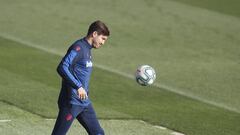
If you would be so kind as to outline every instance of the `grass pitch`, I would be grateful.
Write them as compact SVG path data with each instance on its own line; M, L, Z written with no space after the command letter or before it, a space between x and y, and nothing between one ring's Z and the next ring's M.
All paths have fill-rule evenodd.
M136 84L134 80L126 78L98 68L94 68L93 75L91 79L91 92L90 97L92 100L100 119L139 120L143 120L154 125L159 125L188 134L218 134L218 135L227 133L233 135L239 133L239 128L235 125L239 125L240 114L236 113L210 105L185 97L176 94L165 90L154 87L142 87ZM57 105L56 103L60 85L60 78L55 77L57 76L55 70L56 66L60 59L59 56L44 52L4 38L0 38L0 43L1 73L0 77L1 81L0 86L1 93L0 97L1 101L10 105L23 109L23 110L42 118L56 118L57 110ZM27 126L28 129L32 127Z
M188 3L201 3L204 5L213 5L204 7L196 5L188 4L167 0L150 1L144 0L131 0L127 2L123 0L114 1L110 0L98 1L94 1L95 5L91 1L75 0L64 1L46 0L39 1L31 0L19 1L14 0L10 1L1 1L0 26L1 35L16 37L52 51L59 52L63 54L71 43L78 38L85 35L89 22L98 19L105 21L109 26L112 33L106 46L100 51L94 52L94 59L95 63L103 65L108 68L123 72L131 75L140 64L148 64L154 67L158 75L156 83L169 86L189 97L196 98L221 107L240 112L240 94L238 91L240 87L239 79L240 73L239 65L240 21L238 16L233 16L226 13L229 9L225 9L223 13L216 10L211 10L214 6L215 0L210 2L202 1L204 2L193 1ZM234 0L225 1L230 4L215 5L215 6L224 7L230 5L236 5ZM233 6L230 10L238 12L238 8ZM96 8L96 4L98 10L91 10Z
M6 119L5 120L7 121L4 122L0 121L0 131L2 135L28 135L32 134L37 135L50 135L54 124L55 123L55 119L45 119L36 115L23 110L11 105L1 102L0 103L1 107L0 116L0 120ZM151 125L138 120L100 120L101 125L105 129L105 133L111 135L147 135L145 134L154 135L169 135L173 132L172 131L165 129L159 129ZM87 135L86 130L75 121L71 127L69 131L68 135Z
M207 0L200 0L202 1L196 0L175 0L176 2L180 2L184 3L198 7L203 8L214 11L229 15L236 16L236 17L240 17L240 10L237 10L239 7L240 2L237 0L209 0L211 1Z
M95 67L93 74L91 88L91 96L100 118L105 119L140 119L156 125L160 125L192 135L219 135L223 134L238 135L240 131L239 127L240 97L239 91L240 87L239 81L240 73L239 64L240 22L238 14L231 14L230 11L240 12L234 0L226 2L230 4L209 4L209 1L188 1L188 5L178 2L163 0L154 1L138 0L131 0L127 2L123 0L114 1L110 0L98 1L91 1L71 0L67 1L44 0L40 1L30 0L20 1L0 1L0 33L1 37L0 52L0 89L1 93L0 100L5 103L15 106L43 118L56 118L56 102L60 84L55 69L60 59L59 55L55 55L31 48L17 42L11 41L4 38L18 39L30 45L63 55L70 43L86 33L89 22L98 19L105 21L110 27L112 34L108 43L99 51L94 51L94 62L108 68L127 74L132 74L139 64L151 64L158 72L156 84L168 86L183 95L174 94L169 90L153 87L140 87L131 79ZM228 9L228 5L236 5Z

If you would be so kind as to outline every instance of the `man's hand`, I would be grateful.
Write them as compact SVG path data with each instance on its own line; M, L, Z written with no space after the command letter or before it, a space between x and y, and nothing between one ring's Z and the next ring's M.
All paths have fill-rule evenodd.
M81 100L86 100L88 97L86 92L84 88L80 87L77 91L78 91L78 95Z

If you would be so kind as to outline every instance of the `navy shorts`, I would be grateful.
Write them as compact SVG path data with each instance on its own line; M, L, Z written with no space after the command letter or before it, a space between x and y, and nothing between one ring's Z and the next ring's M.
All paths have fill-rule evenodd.
M84 107L76 105L71 105L63 107L60 107L59 110L58 116L53 130L52 133L52 135L66 135L66 134L70 127L74 119L76 118L83 127L85 128L89 135L104 135L104 132L100 125L96 116L96 114L92 106L92 104L90 104L86 107Z

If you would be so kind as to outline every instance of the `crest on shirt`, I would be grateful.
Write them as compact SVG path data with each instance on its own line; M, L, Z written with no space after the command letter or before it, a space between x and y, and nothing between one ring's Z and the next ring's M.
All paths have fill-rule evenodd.
M80 46L76 46L74 49L77 51L80 51L81 47L80 49Z

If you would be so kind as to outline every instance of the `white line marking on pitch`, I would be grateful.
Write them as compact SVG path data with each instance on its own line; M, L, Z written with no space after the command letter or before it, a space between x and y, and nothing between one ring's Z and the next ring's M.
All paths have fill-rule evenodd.
M163 130L166 130L168 128L161 126L157 125L153 125L153 127ZM142 120L137 120L140 122L146 124L150 124Z
M176 132L172 132L171 135L185 135L182 133Z
M10 120L0 120L1 123L10 122L12 121Z
M152 126L154 127L162 130L166 130L168 128L164 127L155 125L156 126Z
M182 90L168 86L163 84L156 83L153 85L159 88L162 88L169 91L173 92L177 94L191 98L205 103L219 107L233 112L240 113L240 110L237 109L221 103L219 103L205 99L202 98L195 95L184 92ZM26 46L32 47L46 52L60 56L64 55L63 54L55 50L46 48L41 46L34 43L29 42L16 37L1 33L0 32L0 36L5 38L22 44ZM129 78L134 79L134 76L117 70L115 70L99 64L95 64L96 66L97 67L104 70Z
M44 119L47 121L55 121L57 119Z

